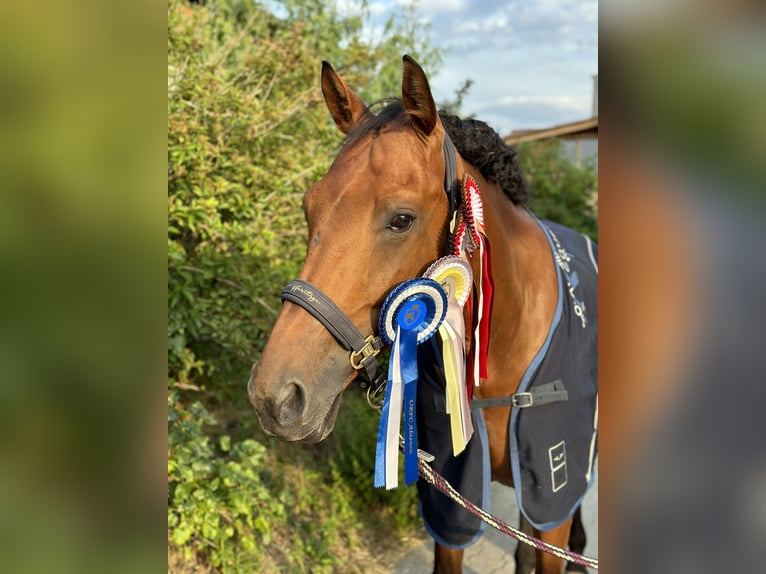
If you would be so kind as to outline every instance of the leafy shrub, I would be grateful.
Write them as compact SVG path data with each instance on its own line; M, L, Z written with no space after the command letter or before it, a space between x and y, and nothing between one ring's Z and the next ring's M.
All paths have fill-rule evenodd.
M168 358L171 378L214 381L217 387L245 378L255 352L262 348L278 311L280 289L298 272L305 250L305 231L300 200L307 187L325 173L341 138L322 101L319 80L320 60L330 59L354 86L375 85L359 91L370 99L399 90L402 51L415 52L426 65L438 61L439 54L417 44L413 20L392 21L380 41L374 44L362 40L362 16L340 17L333 3L310 0L293 0L264 4L239 0L211 1L208 6L193 6L180 0L170 0L168 12Z
M380 556L370 556L367 545L384 554L399 537L389 534L385 543L378 540L381 531L405 531L416 522L416 490L412 488L389 491L372 488L372 472L378 416L367 405L360 394L346 396L336 431L324 444L304 447L266 440L232 439L206 407L196 401L186 406L177 391L171 391L168 400L168 544L176 553L173 560L176 568L210 567L223 572L358 572L360 568L346 562L350 551L365 554L371 560L379 560ZM351 434L352 428L359 440L343 442L343 436Z
M561 154L561 143L558 139L548 141L523 143L515 146L518 152L521 166L532 192L533 200L529 208L539 217L552 220L587 234L594 240L598 240L598 180L596 171L593 165L587 164L581 169Z
M345 397L336 432L322 446L286 445L264 436L258 429L244 389L248 371L264 344L280 307L280 289L298 273L305 251L305 226L300 202L305 189L325 173L342 138L323 104L319 82L320 61L329 60L368 102L400 90L402 53L411 53L427 68L438 63L440 52L426 49L417 39L423 37L410 10L402 20L392 20L374 44L362 38L363 16L342 16L331 1L287 0L264 4L242 0L209 0L205 6L170 0L168 9L168 545L171 570L212 569L223 572L359 572L361 568L351 556L369 556L371 549L386 551L377 539L380 532L410 527L415 523L414 489L392 494L372 489L377 416L359 396Z
M207 426L216 424L215 418L199 403L194 403L187 409L177 403L178 393L171 393L168 402L168 480L169 488L168 527L171 544L183 549L183 560L190 562L206 561L216 568L226 567L239 571L253 571L260 562L264 546L271 540L270 517L285 515L284 505L274 497L261 478L260 471L266 457L265 446L253 440L243 440L232 445L228 435L223 435L215 443L206 432Z

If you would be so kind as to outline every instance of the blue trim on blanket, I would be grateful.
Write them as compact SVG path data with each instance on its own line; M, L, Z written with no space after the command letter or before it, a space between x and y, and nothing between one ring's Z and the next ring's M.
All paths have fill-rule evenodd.
M542 346L531 362L524 374L516 392L525 392L541 362L546 355L553 335L560 321L563 307L563 295L564 291L561 273L556 261L556 250L546 226L532 213L528 212L542 230L550 246L557 278L558 294L556 308L547 336ZM524 512L522 502L521 476L518 447L516 439L518 428L519 409L511 409L511 415L509 427L509 441L511 457L511 466L515 489L515 494L520 511L529 522L538 529L546 530L554 527L568 518L553 523L537 524ZM571 510L570 517L574 512L576 507Z

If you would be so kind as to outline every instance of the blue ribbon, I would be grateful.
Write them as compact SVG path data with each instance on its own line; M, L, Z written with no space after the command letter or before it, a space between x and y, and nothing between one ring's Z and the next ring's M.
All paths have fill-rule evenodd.
M405 484L409 485L418 479L417 451L417 432L416 405L418 374L417 357L417 329L425 315L425 304L421 301L415 300L402 307L398 317L398 324L400 329L399 352L405 391L404 396L404 442ZM411 320L414 314L415 319Z
M376 459L374 483L376 487L394 488L397 484L397 466L399 439L399 430L402 411L404 415L405 484L410 484L418 480L417 439L417 407L416 403L418 374L417 355L417 345L431 338L445 317L447 305L446 295L440 285L431 279L417 278L402 283L391 292L384 303L381 311L379 332L382 338L393 346L389 363L388 380L381 416L376 449Z
M379 428L376 449L376 457L374 477L374 487L380 487L386 486L386 478L385 474L386 464L386 448L387 428L389 423L391 399L394 386L392 379L393 375L394 362L392 359L389 363L388 383L386 386L383 405L381 413L381 420Z

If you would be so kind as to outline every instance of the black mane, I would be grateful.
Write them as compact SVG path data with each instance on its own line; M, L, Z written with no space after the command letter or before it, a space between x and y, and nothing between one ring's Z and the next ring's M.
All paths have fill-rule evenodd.
M504 142L497 132L484 122L473 119L462 119L457 116L439 112L442 123L460 155L479 170L486 179L501 186L504 193L515 205L527 206L530 200L530 195L518 162L516 151ZM383 127L393 122L400 122L406 125L410 124L401 100L383 100L383 108L349 132L343 143L344 148L368 135L378 136Z

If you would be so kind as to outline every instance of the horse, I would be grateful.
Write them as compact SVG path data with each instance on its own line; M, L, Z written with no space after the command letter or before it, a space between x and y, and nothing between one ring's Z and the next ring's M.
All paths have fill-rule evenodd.
M528 209L529 194L515 154L487 124L438 112L425 72L412 58L404 55L401 97L374 113L327 61L322 63L321 88L329 113L346 139L325 176L308 188L302 202L308 229L307 253L299 279L283 292L284 303L260 359L253 365L247 392L265 432L285 441L319 443L332 432L343 392L364 370L371 378L376 376L375 358L382 344L376 333L382 306L394 286L420 275L448 250L455 199L444 192L450 162L457 178L470 174L481 193L486 238L492 246L491 261L494 289L486 362L486 374L473 389L474 401L511 396L546 342L562 289L557 267L561 264L541 223ZM481 407L488 445L488 459L492 480L514 487L509 448L509 426L512 421L512 403ZM462 572L463 549L435 540L434 573ZM554 528L525 527L544 542L564 548L569 543L572 513ZM535 551L535 571L541 574L561 573L565 562L556 556ZM479 256L470 258L474 281L481 276ZM466 346L471 346L471 333L466 333ZM529 565L517 571L532 571Z

